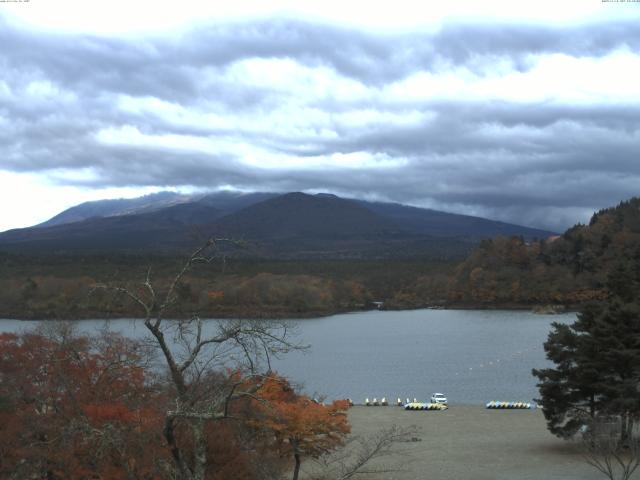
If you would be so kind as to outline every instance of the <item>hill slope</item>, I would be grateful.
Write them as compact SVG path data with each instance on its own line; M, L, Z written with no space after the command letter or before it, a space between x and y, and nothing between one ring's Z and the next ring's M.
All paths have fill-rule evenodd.
M254 239L279 239L300 237L337 238L392 234L400 229L391 219L386 219L353 201L333 196L314 196L301 193L289 193L250 206L222 219L218 224L222 230L234 235L241 235Z
M220 211L222 215L234 212L251 205L278 195L273 193L246 193L225 191L201 195L183 195L172 192L165 191L130 199L112 199L86 202L67 209L48 220L36 226L41 227L47 227L84 221L93 218L101 218L149 213L182 204L197 204L203 206L212 207Z
M577 225L567 230L563 235L543 241L527 242L521 239L501 237L485 241L445 279L424 277L404 292L404 305L438 303L445 303L459 305L516 306L548 304L555 305L578 306L592 299L599 299L606 295L605 286L607 279L612 277L618 282L627 282L634 278L633 269L640 272L640 198L633 198L614 207L604 209L594 214L588 225Z
M550 232L478 218L392 204L373 203L346 199L326 194L312 195L293 193L281 195L270 193L241 194L230 192L221 192L187 200L169 195L157 197L158 203L149 200L133 203L126 201L96 205L84 204L69 210L51 220L50 225L14 230L0 234L0 250L37 252L142 251L169 252L187 250L210 235L250 239L255 248L245 254L272 257L393 257L430 256L440 258L461 258L481 239L504 233L521 235L526 238L550 236ZM97 213L103 215L76 221L72 220ZM127 214L122 213L139 207L143 212ZM170 206L161 206L166 201L173 202Z
M91 218L100 218L105 217L145 213L169 207L181 203L188 202L190 197L170 192L159 192L159 193L147 195L141 197L130 199L115 199L92 201L83 203L70 208L60 213L48 220L36 226L38 227L49 227L82 221Z
M428 235L442 237L450 237L459 236L485 238L493 237L498 235L509 236L513 235L522 236L528 239L539 238L547 238L552 232L473 216L449 213L435 210L413 207L395 203L384 203L357 201L364 207L382 216L392 219L401 228L405 231L421 235Z

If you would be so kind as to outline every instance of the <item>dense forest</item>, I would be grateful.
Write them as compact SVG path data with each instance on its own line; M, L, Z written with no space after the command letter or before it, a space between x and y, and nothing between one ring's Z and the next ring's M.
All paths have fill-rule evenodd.
M179 286L180 302L170 314L176 317L187 317L196 312L203 316L216 317L304 317L371 308L372 301L388 299L408 288L427 272L447 272L451 265L427 260L317 260L311 261L230 259L195 266ZM182 260L174 257L121 255L105 256L17 256L12 254L0 256L0 318L85 318L129 316L135 314L135 307L127 298L93 290L93 286L99 283L128 285L134 287L144 280L150 265L153 277L160 283L166 283Z
M640 258L640 198L634 198L615 207L601 210L593 215L588 225L577 225L569 229L561 236L535 242L526 242L520 238L499 238L485 242L465 261L456 267L446 291L448 302L459 303L506 304L510 303L526 305L553 304L579 306L592 299L603 298L608 274L617 268L628 268Z
M577 308L592 299L603 298L607 273L640 258L640 199L634 198L615 207L604 209L594 214L588 225L576 225L560 236L537 240L527 240L521 237L498 237L484 241L461 263L434 260L429 258L372 260L341 259L331 260L275 260L236 258L221 259L194 269L179 286L181 302L171 314L183 318L196 311L205 316L232 317L300 317L371 308L373 301L384 301L384 308L414 308L430 306L489 308L494 307L527 308L550 305L560 308ZM135 285L144 279L148 268L152 266L154 278L161 280L175 270L182 259L164 256L114 254L59 256L2 254L0 258L0 316L16 318L76 318L102 316L124 316L133 314L132 303L124 298L93 291L92 286L99 283Z

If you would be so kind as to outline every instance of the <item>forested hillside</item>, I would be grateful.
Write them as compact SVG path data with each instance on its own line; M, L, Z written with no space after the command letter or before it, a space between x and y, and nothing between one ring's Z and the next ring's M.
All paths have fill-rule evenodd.
M634 198L615 207L604 209L594 214L588 225L577 225L569 229L561 236L538 241L528 242L520 237L501 237L483 241L471 255L454 269L448 277L425 276L419 279L413 287L402 292L395 301L399 305L438 303L451 305L518 306L549 304L573 306L604 296L604 285L610 273L640 267L640 198Z
M607 277L615 270L617 278L623 279L625 270L640 267L640 199L634 198L617 206L596 212L588 225L576 225L560 236L531 241L518 237L498 237L484 241L461 263L424 257L385 259L290 259L286 260L229 258L225 263L203 265L193 271L179 286L181 301L171 315L186 317L195 312L212 317L300 317L371 308L373 301L384 301L384 308L395 309L434 306L480 308L535 308L548 305L575 308L592 299L602 298ZM121 282L132 286L143 281L150 265L155 278L162 280L180 261L180 257L147 255L57 255L41 256L0 254L0 317L23 318L76 318L102 316L128 316L136 307L125 299L105 296L91 291L92 285L102 282Z

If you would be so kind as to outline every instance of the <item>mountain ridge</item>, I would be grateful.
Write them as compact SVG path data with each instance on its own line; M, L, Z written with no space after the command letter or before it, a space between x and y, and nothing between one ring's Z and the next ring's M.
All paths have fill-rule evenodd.
M468 252L469 244L498 235L517 235L527 238L547 238L552 232L474 217L394 204L342 198L331 194L312 195L299 192L280 194L264 192L249 193L220 192L188 198L171 193L111 203L81 204L57 215L47 222L34 227L12 230L0 234L0 250L62 252L85 251L181 251L189 248L199 239L213 235L247 239L258 247L254 254L268 256L309 255L314 256L403 256L420 255L421 249L429 254L447 251ZM83 214L94 216L71 222ZM104 216L95 216L101 211Z

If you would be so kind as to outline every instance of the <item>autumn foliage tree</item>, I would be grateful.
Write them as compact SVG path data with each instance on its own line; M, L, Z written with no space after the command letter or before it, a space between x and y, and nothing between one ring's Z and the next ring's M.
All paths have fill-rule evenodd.
M270 376L256 393L256 398L253 402L254 409L259 412L257 420L260 427L273 434L275 444L281 455L294 458L293 480L298 480L302 457L316 458L328 453L342 445L350 429L346 414L349 405L346 400L335 401L329 405L319 403L304 395L297 394L286 379L278 376Z
M157 480L175 478L175 466L164 433L166 410L175 407L173 388L166 378L150 367L148 346L107 331L93 337L78 335L67 325L51 327L47 324L46 331L0 335L0 478L14 480L34 478L52 480L70 479ZM279 477L283 463L277 446L271 438L257 438L249 434L249 422L256 412L230 408L224 422L207 422L202 431L207 460L203 475L209 480L253 480ZM217 390L229 394L232 390L245 391L256 388L257 379L248 383L245 377L221 371L201 379L201 385L192 395L202 398ZM197 452L188 423L178 422L173 431L182 454L192 460Z
M74 335L67 327L48 334L0 334L0 477L12 479L30 478L65 479L101 478L126 479L158 478L162 465L156 461L162 458L158 424L159 417L156 407L161 394L147 381L142 362L142 347L135 342L107 332L95 339Z

